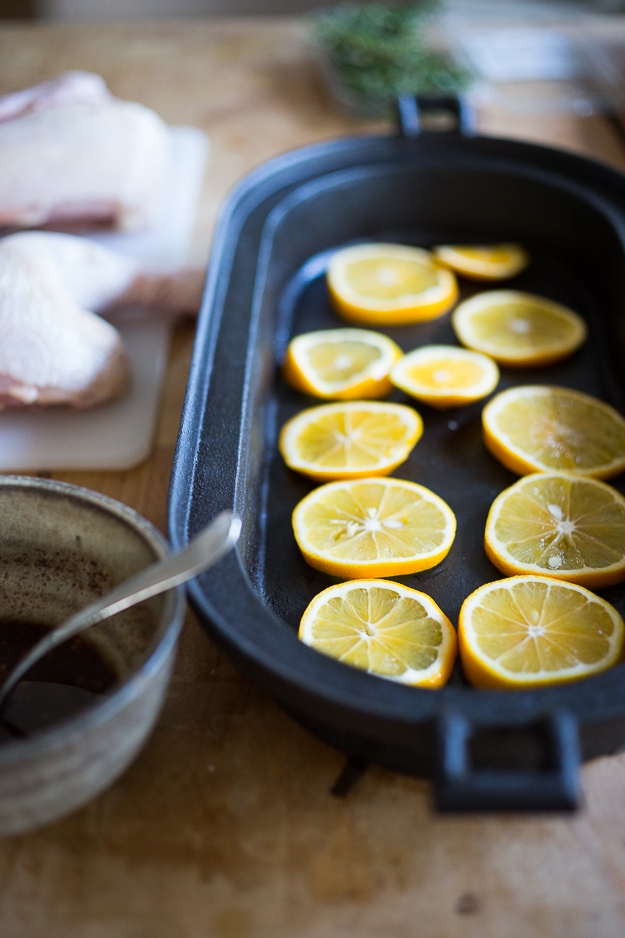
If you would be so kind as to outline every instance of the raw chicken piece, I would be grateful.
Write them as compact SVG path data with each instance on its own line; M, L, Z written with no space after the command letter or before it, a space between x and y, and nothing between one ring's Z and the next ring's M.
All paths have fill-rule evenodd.
M81 308L66 290L52 264L11 246L8 238L0 247L0 407L63 403L76 407L89 407L121 394L127 389L129 381L129 365L119 334L112 326L93 313Z
M23 232L0 239L0 408L34 405L64 404L77 408L87 408L123 394L129 385L130 373L128 359L118 332L96 313L127 304L139 304L177 314L196 314L200 305L204 274L200 270L178 271L169 274L145 272L134 259L118 254L86 238L51 232Z
M52 267L64 289L76 304L93 312L105 314L124 306L136 305L168 315L196 315L200 305L206 271L198 268L185 268L163 273L146 269L135 259L104 247L90 238L56 232L29 231L12 234L0 239L0 259L8 248L12 255L27 258L37 267Z
M102 77L93 73L78 71L73 71L47 82L0 97L0 121L5 121L38 110L57 105L81 102L86 103L90 101L97 102L110 95Z
M158 213L169 168L171 140L167 126L153 111L137 103L124 101L111 95L100 75L84 72L69 72L56 79L0 98L0 226L33 227L50 223L85 222L110 222L117 227L129 230L151 224Z

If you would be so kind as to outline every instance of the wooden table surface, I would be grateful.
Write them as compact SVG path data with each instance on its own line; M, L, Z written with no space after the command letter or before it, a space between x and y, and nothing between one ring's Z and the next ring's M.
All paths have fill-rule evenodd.
M583 767L584 809L574 816L435 816L427 783L372 767L344 799L329 792L344 766L345 757L309 735L219 654L189 613L168 698L154 734L132 767L108 792L77 813L38 832L0 841L0 937L15 938L331 938L336 935L363 938L619 938L625 934L625 755L599 759ZM100 72L116 94L154 107L169 123L198 125L210 134L211 150L194 239L194 260L206 262L217 211L231 187L251 169L279 152L326 138L378 129L340 114L317 79L301 20L285 18L187 21L88 26L16 25L0 28L0 93L23 87L72 67ZM144 464L128 472L55 473L55 477L100 490L138 509L164 531L168 483L194 332L189 322L176 330L153 454ZM479 114L481 131L545 142L625 166L621 144L603 119L505 114L492 108Z

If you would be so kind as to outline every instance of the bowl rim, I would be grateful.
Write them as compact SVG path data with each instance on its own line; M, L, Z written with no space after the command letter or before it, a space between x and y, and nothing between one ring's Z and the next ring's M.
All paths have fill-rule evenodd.
M186 590L182 584L165 594L165 603L158 627L146 650L145 655L138 665L107 693L83 710L38 732L31 737L4 742L0 745L0 770L19 762L41 756L67 744L110 720L138 697L147 680L158 672L175 648L183 624L186 607ZM153 551L156 560L163 558L171 551L171 544L156 527L136 510L114 498L83 486L57 480L17 475L2 475L0 479L0 489L14 489L44 491L75 499L104 510L135 530Z

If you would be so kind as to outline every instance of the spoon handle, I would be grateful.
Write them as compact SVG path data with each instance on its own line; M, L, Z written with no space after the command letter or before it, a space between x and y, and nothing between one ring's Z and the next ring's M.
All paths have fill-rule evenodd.
M99 622L189 580L218 562L237 542L241 528L241 520L230 511L224 511L215 517L185 548L146 568L73 616L47 634L21 659L0 688L0 709L15 685L39 659L65 640Z

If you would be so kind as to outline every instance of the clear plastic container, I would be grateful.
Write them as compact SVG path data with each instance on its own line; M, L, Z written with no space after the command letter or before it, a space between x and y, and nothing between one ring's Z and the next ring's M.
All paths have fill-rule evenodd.
M486 0L474 0L469 4L451 0L436 26L439 40L455 58L472 72L474 80L470 93L475 104L489 103L514 111L570 111L584 115L622 109L625 104L625 17L601 9L600 1L558 3L500 0L496 6Z

